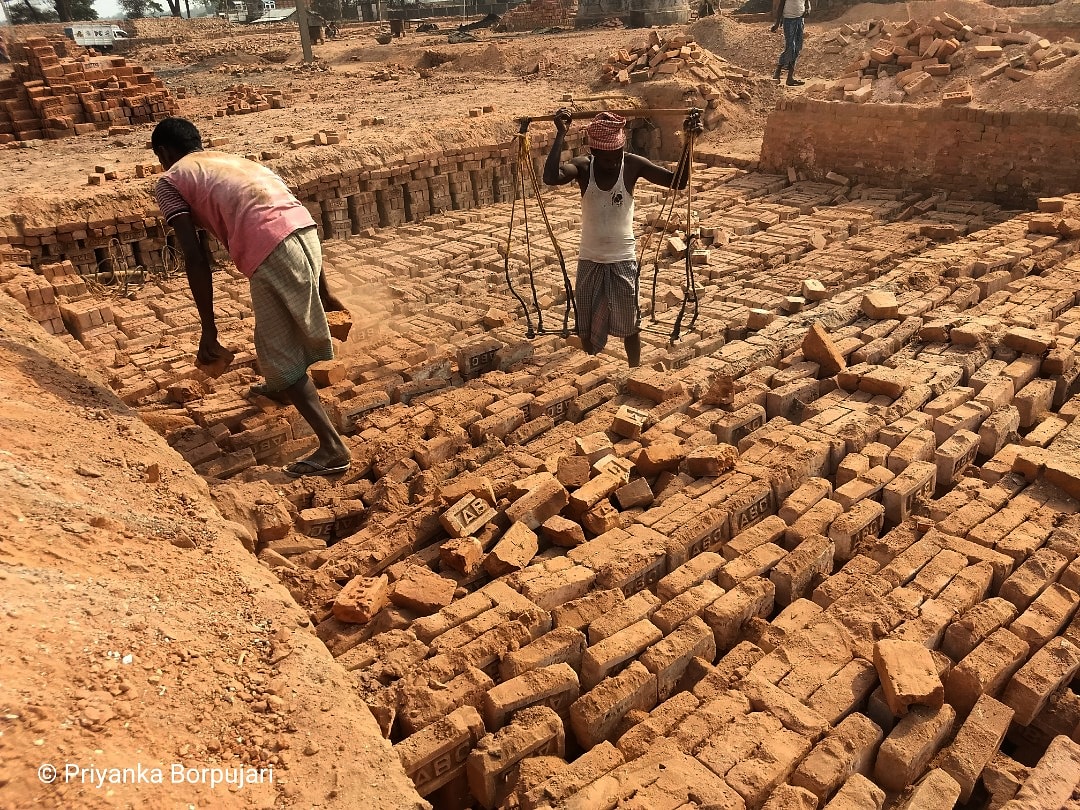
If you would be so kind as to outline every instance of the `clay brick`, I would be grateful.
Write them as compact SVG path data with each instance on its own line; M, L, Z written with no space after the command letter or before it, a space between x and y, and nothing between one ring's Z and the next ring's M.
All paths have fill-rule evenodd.
M1071 796L1075 795L1076 785L1076 775L1080 770L1080 745L1064 736L1057 736L1052 740L1040 761L1031 771L1014 798L1003 806L1003 810L1052 810L1067 806Z
M940 769L931 769L923 779L918 783L898 806L898 810L935 810L942 808L955 806L960 793L960 787L951 776Z
M657 700L665 700L673 693L692 659L702 658L710 662L715 658L715 640L712 632L699 617L693 616L686 621L669 635L656 642L643 653L639 660L648 670L657 676Z
M569 495L569 505L573 514L578 515L583 514L602 499L606 498L616 491L623 483L619 479L607 474L600 474Z
M760 522L742 531L722 547L723 556L728 560L734 560L748 553L759 546L768 543L776 543L784 536L787 526L779 516L767 516Z
M623 593L616 589L593 591L579 598L565 603L553 609L552 616L555 627L572 627L579 630L584 630L593 621L609 612L617 605L624 601Z
M741 582L748 579L767 576L772 569L787 556L787 552L775 544L767 543L756 547L746 554L726 563L723 569L718 573L717 580L720 585L726 589L730 590L734 588Z
M872 664L857 657L843 667L816 690L807 701L808 705L831 723L836 723L860 706L865 705L866 699L874 690L878 681L876 671Z
M963 802L968 802L984 768L997 751L1007 732L1013 715L1013 710L989 696L984 694L979 698L948 748L944 751L938 761L939 767L951 776L960 787L960 797Z
M645 618L588 647L583 654L581 667L582 685L586 690L590 690L605 678L621 669L624 664L635 658L651 645L663 638L662 632Z
M713 446L700 447L690 452L686 457L686 468L688 473L695 477L713 477L718 476L734 468L739 455L736 448L728 444L718 444Z
M774 603L775 587L771 581L758 577L740 582L737 587L726 593L704 611L703 618L715 633L717 651L728 651L736 642L743 623L752 616L766 617L771 613Z
M768 574L775 587L775 599L777 604L787 606L809 593L816 578L828 576L832 571L835 547L831 540L821 535L815 535L805 540L798 545L795 550L785 556Z
M484 568L494 578L526 567L538 553L538 537L529 527L520 522L514 522L490 551L484 561Z
M760 806L780 783L784 782L811 747L810 740L786 729L781 730L764 738L756 751L749 757L736 764L725 776L725 780L735 791L739 793L750 807Z
M510 714L530 706L543 705L553 710L561 717L567 717L570 705L579 697L579 683L577 673L567 663L558 663L525 672L490 689L484 696L482 705L485 727L492 732L502 728Z
M772 735L785 733L783 726L774 716L761 712L749 713L749 705L744 708L729 700L722 699L703 705L712 709L712 717L704 711L698 712L707 723L703 731L702 746L696 753L697 758L718 776L725 776L740 762L753 755L763 740ZM692 722L696 717L692 715L687 719Z
M1054 582L1031 603L1028 609L1009 625L1010 632L1025 641L1032 651L1038 650L1060 633L1072 618L1080 604L1080 597L1073 591Z
M592 465L588 458L581 456L566 456L559 459L557 470L557 480L566 488L576 488L585 485L592 476Z
M850 776L837 793L835 797L825 805L824 810L879 810L883 807L886 796L885 792L864 776L857 773Z
M534 531L547 519L561 512L569 501L569 493L553 476L547 475L540 477L527 493L515 500L506 510L506 518L512 522L520 521Z
M336 596L332 610L334 617L343 622L366 623L389 602L389 582L385 574L375 578L353 577Z
M1063 638L1057 638L1035 653L1027 663L1017 671L1005 689L1001 701L1015 711L1014 722L1025 726L1030 724L1046 704L1053 692L1070 682L1080 668L1080 648Z
M1046 547L1036 551L1004 581L1000 589L999 595L1011 603L1020 611L1025 611L1047 585L1055 580L1068 565L1068 558Z
M899 305L894 295L886 291L877 291L866 294L863 298L860 309L864 315L875 320L895 319L898 313Z
M586 566L572 565L558 570L544 570L521 584L522 593L538 606L546 610L552 610L565 603L582 597L591 589L596 580L596 574Z
M546 520L541 527L545 539L554 545L566 548L572 548L585 543L584 532L578 523L558 515L554 515Z
M578 743L585 748L589 748L611 737L623 716L632 709L651 710L656 704L656 677L635 660L622 672L603 681L572 704L570 711L571 725Z
M1029 656L1027 644L1002 627L990 634L968 655L952 669L946 681L945 698L962 715L967 713L983 693L996 697Z
M778 515L787 525L791 525L800 517L821 500L830 496L833 489L832 484L825 478L810 478L784 500L778 511Z
M944 700L944 689L929 650L915 643L882 638L874 646L874 664L880 678L886 701L895 716L905 716L912 705L921 705L932 709L940 706Z
M834 543L836 561L846 562L852 558L860 546L873 538L877 538L884 526L885 509L880 503L870 500L862 500L854 505L851 510L834 519L829 528L829 537Z
M944 488L951 487L965 470L974 462L980 443L980 437L973 432L961 430L948 439L936 450L934 459L937 468L936 477L937 486Z
M761 711L767 711L778 718L785 727L811 740L817 740L829 730L829 723L813 710L779 687L767 681L751 676L744 680L739 689L748 697L753 709Z
M846 718L826 735L823 739L800 764L789 780L791 784L806 789L822 802L826 801L848 777L856 773L866 774L870 772L878 746L883 736L881 729L862 714L854 713Z
M649 412L623 405L618 409L610 427L610 431L627 439L638 439L649 424L650 417Z
M499 667L500 678L505 681L531 670L559 663L566 663L576 670L580 670L582 655L586 645L585 633L571 627L561 627L550 631L520 649L508 652L504 655Z
M882 495L886 519L893 523L901 523L917 509L919 505L932 499L936 483L936 466L928 462L915 462L909 466L891 482L885 486Z
M447 606L453 600L457 585L454 581L438 575L425 568L417 566L411 568L401 577L395 581L389 592L389 600L395 605L412 611L418 615L429 615Z
M972 651L980 642L997 629L1010 623L1017 615L1017 611L1011 603L997 597L993 597L973 606L949 626L943 640L942 651L958 662Z
M473 535L496 516L495 510L483 499L471 494L463 497L440 516L440 522L448 533L453 537L458 538Z
M651 445L642 449L635 459L635 464L642 475L652 476L664 471L672 471L677 470L691 448L676 440L667 440L663 442Z
M784 538L784 547L793 550L797 547L817 537L829 535L832 523L844 514L844 506L829 497L821 500L800 517L786 530ZM854 509L863 500L850 507Z
M653 709L645 720L635 725L622 735L617 742L619 751L631 759L644 755L656 740L671 734L685 717L699 707L700 701L689 692L679 692Z
M485 734L484 725L479 713L472 706L464 706L396 744L394 748L407 774L413 781L420 796L427 796L440 787L464 774L466 759L475 745Z
M611 611L595 620L589 627L589 642L594 645L613 635L623 629L650 617L661 604L661 600L648 591L641 591L615 606Z
M625 510L650 505L654 499L654 494L646 478L637 478L616 490L614 496L621 509Z
M661 607L652 615L651 620L666 634L671 633L684 622L693 616L701 616L706 608L722 596L726 591L711 581L707 580L677 595Z
M454 677L439 681L438 689L432 688L430 681L426 679L416 686L408 685L402 691L400 710L397 717L403 731L407 734L412 734L442 719L455 710L464 706L479 707L483 694L494 685L490 677L475 667L467 666L464 671Z
M634 464L628 459L613 454L609 454L602 457L593 464L593 472L598 475L606 474L618 479L621 485L629 482L634 470Z
M843 355L839 352L836 345L819 323L814 323L807 332L801 345L803 355L807 360L818 363L822 377L831 377L846 368L846 362Z
M562 757L565 749L563 725L555 711L545 707L533 707L517 713L513 722L494 734L484 737L469 755L466 765L469 786L472 793L487 810L500 806L514 788L521 760L528 756L548 755Z
M624 758L620 751L608 742L603 742L589 750L555 776L540 784L528 789L521 799L522 810L534 810L542 806L556 806L615 768L623 764Z
M717 574L724 565L725 561L723 557L713 552L703 552L690 560L664 577L657 583L656 594L663 601L669 601L685 591L707 580L715 580Z
M874 778L877 783L891 791L898 791L915 782L951 732L956 718L956 713L950 705L945 704L935 709L921 706L913 706L908 714L899 721L880 747L874 769Z
M817 810L819 800L814 795L805 789L787 784L780 784L772 793L761 810Z

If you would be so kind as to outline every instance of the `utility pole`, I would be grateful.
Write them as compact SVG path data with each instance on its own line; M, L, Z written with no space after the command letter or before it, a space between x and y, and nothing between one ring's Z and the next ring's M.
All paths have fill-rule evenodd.
M313 55L308 20L306 0L295 0L296 4L296 15L300 30L300 37L304 62L310 64L313 60Z

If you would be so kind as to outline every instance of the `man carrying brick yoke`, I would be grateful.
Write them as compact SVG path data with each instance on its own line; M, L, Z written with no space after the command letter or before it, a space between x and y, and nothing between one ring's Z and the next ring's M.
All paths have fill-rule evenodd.
M577 180L582 198L582 226L575 286L576 330L586 352L596 354L604 349L609 335L623 339L629 367L640 365L640 310L638 302L639 271L634 232L634 188L639 177L668 188L685 189L689 174L689 162L685 163L678 175L634 154L624 154L626 120L620 116L606 112L599 113L586 128L591 155L577 157L566 163L560 163L565 137L572 119L569 109L561 108L554 116L556 135L545 166L543 178L546 185L563 185Z
M782 26L785 40L785 47L780 57L773 77L775 81L780 82L782 71L787 68L786 85L791 86L803 86L805 82L794 78L795 65L803 47L804 33L804 18L811 10L810 0L775 0L775 22L770 30L774 33Z
M267 395L280 395L295 406L319 439L319 448L306 458L285 466L284 471L292 476L341 474L350 468L350 452L326 414L307 370L312 363L334 357L325 310L343 308L328 292L322 273L322 254L314 221L308 211L289 191L284 182L269 169L241 157L214 151L203 151L201 135L192 121L172 116L157 123L150 144L166 172L158 182L155 196L165 219L173 227L185 258L187 278L203 326L197 358L205 365L231 356L218 341L213 302L212 271L196 230L201 227L216 237L227 249L238 270L249 279L255 322L255 348Z

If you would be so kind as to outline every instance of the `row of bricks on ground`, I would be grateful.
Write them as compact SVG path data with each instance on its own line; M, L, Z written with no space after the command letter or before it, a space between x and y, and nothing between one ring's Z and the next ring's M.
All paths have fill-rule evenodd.
M449 315L449 320L455 323L459 328L470 324L475 324L483 320L483 316L477 313L475 316L465 315L463 319L460 313L461 308L457 307L453 315ZM990 279L986 285L977 290L980 295L990 291L989 281L992 281L999 287L1010 281L1010 276L1004 271L997 271L998 278ZM1069 299L1069 295L1059 291L1056 293L1057 299L1054 303L1054 307L1051 311L1052 314L1065 306ZM996 295L1000 298L1015 295L1016 289L1014 284L1010 284L1006 289L997 289ZM176 296L178 306L184 306L186 302L183 296ZM194 322L193 319L188 319L187 324L193 326ZM969 297L974 299L974 287ZM934 300L933 295L925 298L930 301ZM728 337L732 336L729 326L728 333ZM927 303L923 302L921 306L926 307ZM1065 280L1061 283L1067 284L1069 280ZM1042 240L1054 243L1052 239L1047 240ZM676 302L676 298L670 302L671 303ZM1016 256L1014 255L1011 260L1015 260Z
M1080 652L1066 639L1048 647L1045 615L1034 610L1015 621L1019 609L999 596L985 602L995 573L985 560L970 566L967 554L942 568L941 546L913 530L896 532L814 591L814 601L796 600L771 624L760 619L772 613L772 602L792 581L790 569L766 581L757 577L729 582L727 593L710 578L720 564L702 553L655 584L657 594L608 589L561 602L586 590L574 569L553 559L506 579L533 602L494 584L406 630L355 648L356 636L337 637L339 657L353 669L384 668L389 673L431 668L375 704L376 713L389 725L399 710L403 731L414 734L458 705L469 704L482 711L489 731L496 732L511 712L539 703L566 714L579 744L587 750L611 736L634 709L647 711L691 680L706 682L712 695L738 682L737 668L750 655L751 672L742 682L754 709L777 715L772 722L811 739L800 741L801 755L834 723L861 705L886 732L914 704L928 709L911 713L894 735L899 742L914 734L921 741L914 751L883 748L897 774L879 766L879 780L893 790L914 782L955 721L954 708L965 715L977 701L1001 692L1007 706L1022 713L1021 726L1031 725L1080 664ZM886 630L905 643L905 659L926 658L921 692L904 704L894 684L872 695L882 669L868 618L838 612L838 624L828 620L833 605L849 608L869 595L886 596L892 586L896 607ZM432 604L431 575L407 572L389 598L398 606L422 610ZM674 728L699 703L682 695L660 709L661 730L646 725L644 739L630 735L639 746ZM1073 590L1061 586L1047 590L1039 608L1056 603L1060 631L1080 601ZM1003 582L1001 592L1027 605L1029 585L1023 576L1045 579L1034 564ZM765 786L743 782L742 796L756 807L775 784L771 770ZM925 655L943 636L957 660ZM516 644L493 627L510 621L520 625ZM1056 703L1035 730L1057 729ZM1076 537L1065 533L1055 543L1075 557ZM709 664L717 649L728 650L739 644L718 663L722 679ZM985 751L988 760L1009 726L1009 710L997 739ZM878 590L861 581L877 570L884 583ZM997 659L1006 639L1016 639L1006 663ZM426 676L445 684L436 696L426 689ZM1066 699L1064 720L1076 724L1076 710ZM812 567L823 549L803 550ZM877 553L893 560L883 567L872 558ZM797 764L798 757L786 764L780 782ZM596 580L598 571L585 572L586 585ZM828 635L839 636L836 644L819 643ZM430 650L436 654L426 665L419 663ZM385 591L385 580L366 586ZM1005 611L994 623L985 614ZM343 602L355 609L355 593ZM1035 656L1024 666L1030 644Z

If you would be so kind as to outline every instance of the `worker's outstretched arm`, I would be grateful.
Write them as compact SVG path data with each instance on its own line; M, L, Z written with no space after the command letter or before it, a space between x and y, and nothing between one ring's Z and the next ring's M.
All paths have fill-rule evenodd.
M175 232L185 259L185 267L189 285L201 322L201 335L197 357L199 361L205 364L210 363L226 350L219 344L213 303L212 270L190 214L180 214L168 221Z
M578 178L578 167L572 163L561 163L561 156L564 146L565 136L572 120L568 110L561 108L555 115L556 136L546 161L543 176L544 184L553 186L566 184Z
M661 167L642 157L628 154L627 159L632 159L638 164L636 175L655 184L668 188L685 189L688 183L689 173L689 163L681 166L677 172Z

